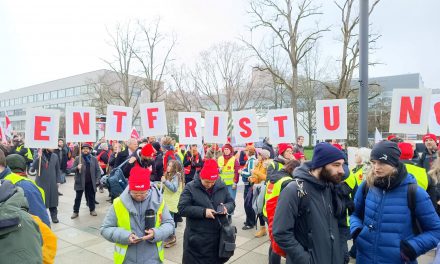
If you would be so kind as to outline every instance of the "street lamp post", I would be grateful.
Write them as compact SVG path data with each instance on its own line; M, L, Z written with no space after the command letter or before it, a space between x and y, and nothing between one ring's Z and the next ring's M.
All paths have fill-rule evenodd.
M360 22L359 45L360 52L359 71L359 80L360 84L359 101L359 122L358 126L359 134L359 138L358 143L359 147L367 147L368 141L368 56L369 26L369 0L360 0Z

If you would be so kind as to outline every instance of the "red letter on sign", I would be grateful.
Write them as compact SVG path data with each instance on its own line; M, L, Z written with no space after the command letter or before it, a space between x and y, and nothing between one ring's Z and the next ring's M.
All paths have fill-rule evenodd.
M330 123L330 107L324 107L324 125L328 131L329 130L332 131L338 129L340 125L340 121L339 106L333 106L333 124Z
M412 106L411 99L409 96L403 96L401 99L401 103L400 116L399 123L404 124L406 124L408 115L409 114L411 124L420 124L421 115L422 101L422 97L418 96L417 95L414 99L414 107Z
M218 136L219 132L219 118L220 117L216 116L214 118L213 130L213 134L214 136Z
M127 116L127 113L126 112L114 111L113 114L117 117L117 121L116 132L121 132L122 130L122 118L125 116Z
M185 118L185 137L197 137L195 129L196 125L196 120L193 118Z
M239 126L246 131L241 131L240 134L241 136L247 138L245 137L250 137L252 134L252 132L249 126L246 126L251 123L250 119L248 118L243 118L239 120Z
M157 113L158 112L158 108L148 108L147 111L148 125L150 129L154 128L153 120L157 120L157 116L152 114L154 113L153 112Z
M51 117L45 116L35 116L35 121L34 140L42 140L47 141L49 140L49 136L43 136L42 133L43 131L47 131L47 126L42 124L44 122L49 122L51 121Z
M84 114L84 118L83 120L80 112L74 112L73 115L73 134L78 136L80 127L83 134L90 134L90 128L89 124L90 117L90 113L86 112Z
M279 137L283 137L285 136L284 121L288 119L288 117L286 116L276 116L278 117L274 117L274 121L277 121L278 123Z
M440 124L440 102L439 102L435 104L434 107L434 111L436 118L437 123Z

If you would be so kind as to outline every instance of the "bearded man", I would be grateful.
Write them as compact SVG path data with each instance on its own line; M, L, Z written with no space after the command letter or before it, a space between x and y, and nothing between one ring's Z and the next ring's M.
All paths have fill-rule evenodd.
M344 263L343 245L346 241L346 234L339 229L338 223L344 216L345 208L335 189L335 185L339 184L345 175L343 166L344 158L342 151L327 143L320 143L315 147L312 162L306 162L293 172L294 180L281 192L276 209L273 224L273 236L275 241L284 252L286 263L324 263L339 264Z

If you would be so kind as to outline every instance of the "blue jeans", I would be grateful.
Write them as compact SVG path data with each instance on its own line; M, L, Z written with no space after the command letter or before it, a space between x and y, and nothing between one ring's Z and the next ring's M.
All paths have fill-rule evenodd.
M235 201L236 197L237 189L232 189L233 185L227 185L228 192L229 192L233 200Z

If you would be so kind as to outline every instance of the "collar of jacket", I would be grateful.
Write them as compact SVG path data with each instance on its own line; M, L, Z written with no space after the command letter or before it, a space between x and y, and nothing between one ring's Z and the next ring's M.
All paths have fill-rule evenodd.
M219 179L215 182L215 184L213 188L213 194L218 191L224 188L225 188L225 184ZM194 183L196 187L200 188L202 190L207 193L207 191L205 187L202 184L200 179L194 179Z
M145 199L149 199L148 209L153 209L156 213L158 209L159 208L162 201L162 196L159 191L155 186L151 186L150 191L149 189L148 197ZM132 198L129 192L129 190L128 185L127 187L120 196L121 201L129 212L134 215L137 215L141 212L137 212L137 210L133 203L134 203Z

